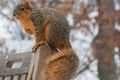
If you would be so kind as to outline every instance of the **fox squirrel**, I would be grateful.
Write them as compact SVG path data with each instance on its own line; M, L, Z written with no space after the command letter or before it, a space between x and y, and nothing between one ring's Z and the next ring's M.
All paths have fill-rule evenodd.
M52 49L59 49L59 51L55 54L54 54L46 59L45 64L41 73L43 80L71 80L71 79L75 74L79 64L79 60L77 55L76 54L72 49L69 41L69 37L70 29L68 25L68 23L64 16L58 11L50 8L40 9L36 8L32 6L31 6L29 2L23 2L15 7L13 15L20 21L23 26L24 30L29 34L33 34L35 38L36 43L34 47L33 46L33 51L36 51L37 47L39 46L47 43Z

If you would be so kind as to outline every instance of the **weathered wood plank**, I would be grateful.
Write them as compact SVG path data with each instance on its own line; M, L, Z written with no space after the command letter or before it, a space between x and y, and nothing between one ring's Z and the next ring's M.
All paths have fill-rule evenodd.
M44 46L40 46L37 50L36 53L32 53L32 56L31 63L28 76L27 80L42 80L40 74L44 64L44 62L48 56L49 56L53 53L52 52L51 48L47 45L42 45Z
M29 69L30 61L31 57L31 53L24 53L20 54L7 54L9 55L4 54L0 54L0 77L3 76L8 76L11 75L9 76L14 75L25 73L28 73ZM14 67L17 62L18 64L16 65L22 64L21 65L21 66L18 67L17 65L15 69L15 67Z
M11 54L5 55L7 54L1 54L0 57L0 74L1 80L27 80L31 80L32 77L32 80L42 80L40 76L40 73L43 67L45 59L52 54L52 52L51 48L47 45L44 45L38 48L36 53L29 53L15 54ZM7 78L7 76L9 76L8 79ZM30 63L31 61L31 65ZM29 70L29 74L28 72ZM28 75L28 79L27 78ZM15 66L16 65L18 66Z

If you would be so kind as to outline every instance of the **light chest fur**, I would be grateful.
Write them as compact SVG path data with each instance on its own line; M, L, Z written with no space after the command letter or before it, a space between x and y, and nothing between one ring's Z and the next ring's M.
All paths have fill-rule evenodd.
M30 34L34 34L35 33L35 29L33 28L35 28L30 18L23 18L19 19L22 25L26 32L26 33Z

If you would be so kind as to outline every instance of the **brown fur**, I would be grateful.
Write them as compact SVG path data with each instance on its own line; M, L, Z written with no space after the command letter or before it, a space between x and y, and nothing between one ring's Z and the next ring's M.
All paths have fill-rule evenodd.
M35 31L34 26L30 18L21 18L23 19L19 19L23 26L25 26L24 29L26 32L26 33L31 34L35 34L35 33L34 29Z
M28 4L24 4L24 3L19 5L15 8L14 13L16 18L19 19L24 28L26 32L26 33L30 34L34 34L36 42L36 44L33 48L33 51L35 51L39 45L46 43L47 43L52 47L50 48L57 49L55 48L62 49L64 47L71 47L69 40L69 31L70 31L67 20L65 18L61 13L53 9L48 8L44 9L38 9L33 7ZM23 11L21 11L21 8L25 8L25 10Z
M71 79L75 74L78 67L79 61L78 57L72 49L69 40L69 34L70 30L66 19L65 18L60 12L53 9L48 9L50 8L44 9L38 9L31 6L27 3L22 3L15 7L14 14L16 18L20 21L23 26L25 30L28 34L34 34L34 35L36 42L35 46L33 47L33 51L35 51L39 45L45 44L45 43L49 44L50 47L54 49L58 49L61 50L57 53L47 58L45 65L41 74L43 79L41 80L71 80Z
M46 65L45 65L41 74L42 76L42 80L70 80L73 76L74 75L77 73L75 71L77 70L79 62L79 60L77 56L73 50L71 49L67 49L67 48L62 50L56 54L53 55L55 56L52 56L48 57L46 61Z

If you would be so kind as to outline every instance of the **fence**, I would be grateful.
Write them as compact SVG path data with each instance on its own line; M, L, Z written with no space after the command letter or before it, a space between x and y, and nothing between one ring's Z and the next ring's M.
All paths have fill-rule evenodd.
M7 54L1 54L0 57L0 80L32 80L30 79L35 80L41 80L40 73L42 68L44 64L44 60L50 55L51 55L51 51L52 52L49 46L48 45L44 45L44 46L39 47L36 52L37 53L27 53L15 54L11 54L5 55Z

